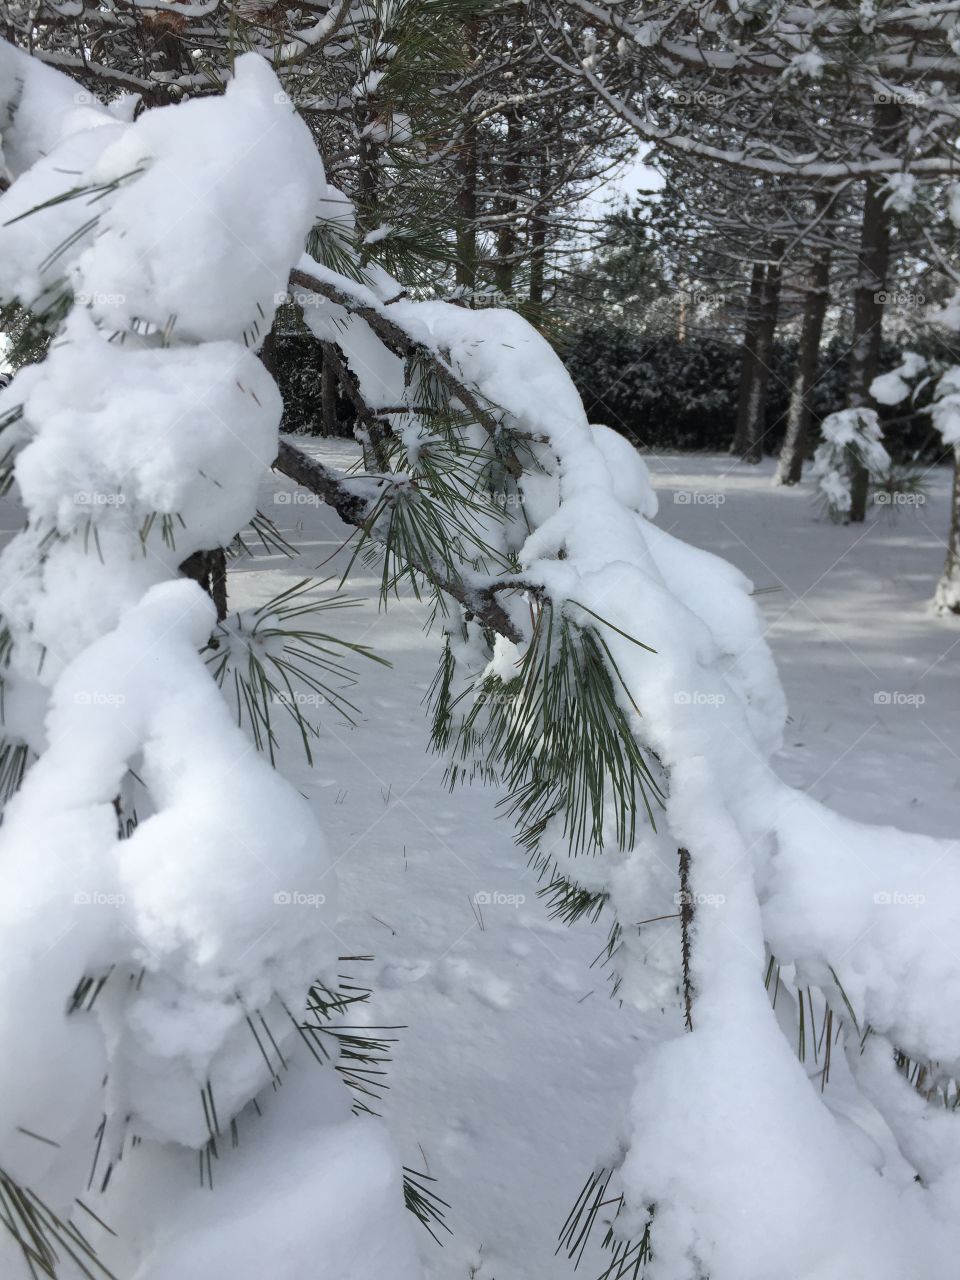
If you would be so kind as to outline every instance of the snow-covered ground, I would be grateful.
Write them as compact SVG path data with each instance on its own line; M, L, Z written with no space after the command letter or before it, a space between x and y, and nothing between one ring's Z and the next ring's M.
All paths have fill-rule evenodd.
M377 991L368 1017L378 1025L399 1027L389 1090L382 1106L405 1164L436 1177L453 1233L439 1249L423 1232L427 1276L441 1280L558 1280L573 1273L569 1261L553 1256L557 1233L595 1159L614 1139L643 1031L638 1015L608 999L604 970L590 964L603 945L607 924L564 926L551 922L490 790L446 791L442 763L427 752L427 723L422 701L435 670L438 640L423 633L426 609L411 598L393 602L385 616L378 611L376 569L357 561L346 590L367 602L333 619L340 634L371 644L394 668L362 663L354 698L364 713L354 728L327 718L313 771L302 770L296 781L312 800L334 850L343 913L336 928L343 955L374 954L361 971ZM960 738L955 691L960 650L960 623L932 618L926 608L942 563L950 475L934 470L925 504L891 520L879 509L865 526L838 527L818 518L809 487L775 491L769 462L752 469L715 455L649 458L662 503L659 523L691 542L726 556L753 578L790 703L791 717L780 767L785 778L850 816L946 836L955 833ZM296 562L274 557L237 565L231 587L234 606L263 600L309 573L325 577L347 566L349 530L311 496L276 476L261 494L261 506L302 550ZM339 466L354 454L348 442L320 442L316 452Z

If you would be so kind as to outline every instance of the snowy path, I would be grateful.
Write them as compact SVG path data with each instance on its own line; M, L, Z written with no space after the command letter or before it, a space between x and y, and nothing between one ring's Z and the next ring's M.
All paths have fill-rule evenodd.
M338 929L344 953L375 953L368 975L376 990L373 1021L401 1026L384 1109L405 1163L436 1175L454 1233L442 1250L423 1237L428 1276L440 1280L559 1280L572 1274L570 1263L553 1255L556 1233L596 1155L611 1141L631 1081L641 1021L607 998L603 970L588 967L606 938L606 923L568 928L550 923L507 824L494 815L495 794L475 789L450 795L442 785L442 764L426 752L427 726L421 701L435 670L437 641L421 633L425 610L413 600L393 604L385 617L377 612L375 572L358 563L347 590L370 598L362 608L335 616L340 633L372 645L394 664L393 671L365 663L356 695L364 717L353 729L327 723L315 770L301 777L338 855L342 916ZM949 475L935 472L925 507L857 528L839 528L817 520L809 489L774 491L769 484L772 466L732 468L726 457L670 456L651 460L665 527L736 562L760 588L779 588L760 597L793 713L781 766L784 776L850 815L950 836L955 829L960 739L955 689L960 658L960 624L935 620L924 611L942 560ZM260 503L303 551L299 562L259 559L233 578L233 603L264 599L333 556L321 577L346 565L345 529L331 512L278 477ZM334 441L317 449L342 466L353 446ZM479 921L470 903L478 893L490 895Z

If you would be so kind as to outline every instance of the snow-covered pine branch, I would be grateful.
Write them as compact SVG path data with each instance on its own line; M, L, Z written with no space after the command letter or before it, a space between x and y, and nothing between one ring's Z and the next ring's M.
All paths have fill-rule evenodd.
M944 566L934 594L933 607L941 615L960 614L960 367L945 358L932 362L914 352L906 352L900 367L874 380L872 391L878 402L891 405L915 398L924 390L932 391L932 400L926 408L944 444L954 454L954 477L951 501L951 518ZM947 305L929 315L930 322L950 332L960 331L960 298L956 295Z
M298 800L258 760L237 800L216 741L186 776L164 750L186 733L237 738L197 653L214 620L197 586L174 579L182 548L225 541L250 512L248 484L275 456L276 402L236 337L267 316L286 280L316 337L339 345L367 410L361 431L369 477L313 476L333 505L362 500L364 542L382 546L384 599L404 579L432 597L447 640L434 691L434 737L456 778L501 778L524 846L545 875L559 916L606 908L612 919L609 954L622 998L661 1015L662 1039L638 1055L638 1084L618 1151L597 1156L618 1189L605 1199L615 1276L647 1255L657 1280L792 1280L829 1276L900 1280L921 1265L930 1280L950 1280L959 1244L957 1114L960 885L950 843L852 822L783 784L771 764L787 711L748 580L720 559L687 546L655 524L656 503L642 459L615 432L589 424L571 381L547 341L515 313L412 300L384 270L298 257L324 182L261 63L243 59L225 97L147 115L131 128L95 109L73 118L62 79L18 58L4 90L20 106L3 137L14 181L3 201L19 213L65 193L60 166L68 156L100 210L96 237L82 198L55 203L4 230L21 302L64 296L53 267L67 273L74 306L46 362L16 379L5 403L25 389L23 417L10 423L16 481L32 449L62 428L58 377L77 349L136 365L151 389L168 360L216 364L228 347L243 374L215 415L244 430L249 458L211 422L203 472L239 468L229 495L171 458L171 489L151 490L134 433L81 432L83 400L69 408L98 481L110 455L112 491L171 515L188 507L176 551L124 528L122 511L106 511L96 530L120 582L84 559L61 449L51 449L52 480L23 493L58 535L41 547L35 523L4 557L0 607L12 628L11 691L43 702L53 686L47 738L6 811L0 842L30 893L10 927L11 971L2 1006L18 1033L4 1107L12 1177L52 1182L57 1205L70 1204L109 1054L121 1053L124 1110L152 1137L204 1145L200 1121L150 1054L199 1054L198 1082L230 1064L226 1096L236 1108L266 1082L272 1040L256 1062L238 1009L262 1014L274 1037L273 1001L300 999L330 951L308 926L271 941L249 885L236 882L235 814L250 815L250 839L264 839L258 797L285 822L258 851L298 875L311 833ZM301 1274L324 1211L323 1262L337 1277L413 1274L378 1131L305 1125L303 1107L333 1107L315 1073L281 1095L268 1136L224 1174L211 1208L169 1176L159 1193L128 1155L103 1206L145 1256L138 1278L207 1274L228 1255L231 1275ZM180 163L213 163L187 121L199 111L244 160L206 184L190 235L193 273L164 253L187 250L173 219L168 241L135 244L144 220L121 222L126 200L138 214L160 163L180 191ZM45 954L78 873L102 875L139 909L127 927L148 930L155 955L125 937L119 915L83 917ZM133 953L146 972L140 990L104 983L90 1018L64 1019L63 998ZM119 842L113 800L131 764L161 804ZM65 1085L54 1058L38 1050L71 1034L80 1066ZM135 713L133 739L118 734L124 706L73 697L119 687ZM157 1250L138 1231L137 1199L163 1209ZM33 137L32 93L67 132ZM87 407L104 424L118 414L108 378ZM90 627L75 583L94 583L104 599ZM123 1019L155 990L171 993L154 1018ZM59 661L52 642L38 682L35 649L64 628L69 644ZM54 1116L63 1148L35 1150L21 1130L48 1133ZM190 892L209 873L232 892L211 902ZM143 674L135 658L149 640L167 659ZM471 603L496 598L513 634ZM597 1215L592 1198L574 1214L574 1240ZM260 251L250 263L224 234L224 225ZM42 217L56 226L53 244L29 239ZM893 894L918 897L913 912L888 910ZM49 1100L46 1132L34 1112L41 1095ZM127 334L114 351L104 325ZM142 264L162 263L153 285Z
M0 132L9 188L0 201L0 294L44 316L55 337L44 361L23 367L1 398L6 463L28 520L0 557L4 760L16 759L0 831L4 1055L0 1139L3 1274L84 1275L302 1277L322 1240L325 1263L337 1277L417 1274L398 1168L376 1124L350 1120L350 1099L319 1048L347 1002L337 971L335 880L322 831L305 799L253 748L203 657L218 619L210 599L177 568L195 552L227 545L254 514L256 489L276 455L280 396L252 348L264 333L312 224L339 195L328 186L313 143L261 58L242 57L224 95L143 114L135 125L92 102L60 73L0 43Z
M449 753L453 778L498 776L509 786L520 840L550 879L551 900L564 919L607 906L613 918L609 953L621 995L644 1008L666 1008L665 1042L641 1058L629 1132L613 1161L622 1196L609 1244L633 1265L650 1241L651 1273L674 1280L788 1280L821 1274L897 1277L920 1255L928 1275L949 1277L956 1240L950 1217L959 1148L950 1102L960 1049L949 998L960 977L949 940L956 925L956 874L950 843L850 822L781 783L769 762L784 719L783 700L747 581L714 556L688 548L651 523L656 507L641 460L612 432L588 425L568 377L544 340L515 316L397 298L397 282L380 278L297 295L317 336L336 334L374 415L382 410L398 486L368 531L402 559L404 520L442 521L445 496L433 477L459 474L462 494L490 493L496 519L474 505L472 538L452 527L453 561L465 589L495 587L523 642L497 640L451 602L437 565L418 564L447 617L448 647L436 684L435 741ZM446 383L451 376L499 419L500 447ZM398 327L419 354L408 364L402 342L371 343ZM896 895L914 893L915 911L888 911ZM442 426L423 414L423 403L444 405ZM503 447L524 464L518 478L503 464ZM594 1201L588 1198L569 1238L577 1240ZM835 1093L851 1122L841 1123L827 1104ZM593 785L589 766L600 757L602 782ZM684 916L689 930L689 967L684 972ZM693 1033L684 1032L686 991Z

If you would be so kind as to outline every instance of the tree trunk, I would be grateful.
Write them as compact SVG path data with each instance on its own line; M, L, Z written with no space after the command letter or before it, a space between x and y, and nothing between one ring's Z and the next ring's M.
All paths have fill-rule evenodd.
M529 302L538 314L544 303L547 234L547 216L545 208L539 206L533 218L531 229L531 257L529 291ZM549 171L546 148L541 150L539 170L539 195L541 200L545 199L549 178ZM535 323L539 317L535 314L533 318Z
M228 605L227 596L227 579L226 556L222 547L207 551L197 551L182 562L179 567L180 571L184 576L196 581L211 598L216 608L218 622L226 617Z
M937 612L941 614L951 613L960 615L960 443L954 446L954 467L951 510L951 519L947 553L944 569L937 586L934 601Z
M365 105L358 113L359 138L357 156L357 185L355 205L355 217L358 230L364 233L368 233L376 229L378 224L377 205L378 201L380 156L379 147L366 132L366 126L369 122L369 114Z
M508 297L512 294L515 265L513 258L517 239L516 217L517 209L517 194L521 180L522 129L519 109L515 107L506 112L507 124L506 150L502 171L501 192L496 201L496 210L502 221L498 222L497 239L497 256L494 266L494 274L497 287L503 295Z
M456 166L459 182L459 190L457 198L458 218L456 233L457 258L455 270L456 285L471 292L476 289L478 261L477 226L477 193L479 162L479 142L476 120L469 103L465 101L462 107L463 130L461 146L457 156ZM477 20L472 18L466 25L466 52L472 66L476 58L476 42Z
M746 408L753 379L756 360L755 352L765 274L764 263L755 263L752 270L751 281L747 302L739 386L739 395L734 439L730 450L732 454L743 455L746 441ZM680 312L678 323L678 341L683 342L685 325L685 296L681 291Z
M828 250L823 250L816 257L811 268L808 291L806 296L795 370L791 388L785 436L774 481L778 485L793 485L800 482L812 418L812 395L817 379L817 365L826 311L829 301L829 282L830 256Z
M259 351L259 357L266 370L275 381L277 380L277 349L275 329L276 321L264 339Z
M866 180L860 243L857 256L857 278L854 299L853 335L847 386L846 404L848 408L869 407L872 403L870 386L879 369L886 284L890 253L890 222L884 206L883 181L872 178ZM850 522L861 522L865 519L870 475L855 456L851 461L851 497ZM875 109L875 128L881 144L900 121L900 108L895 103L878 103Z
M762 459L768 384L779 306L781 275L780 258L784 249L783 242L776 242L771 248L771 260L767 263L760 289L759 312L748 385L743 389L742 418L737 427L736 451L745 462L759 463Z
M338 434L339 423L337 409L338 363L330 349L331 344L322 342L321 389L321 436L332 437Z
M457 199L459 218L456 234L457 256L455 275L457 285L469 291L476 290L478 257L476 217L477 213L477 191L478 147L476 125L468 121L465 126L462 145L457 164L460 187Z
M889 222L884 208L880 181L868 179L866 185L860 245L858 251L852 343L848 376L846 402L848 408L868 407L871 403L870 386L878 371L885 297L884 291L889 261ZM857 457L851 457L851 497L850 522L861 522L865 519L869 482L868 472Z

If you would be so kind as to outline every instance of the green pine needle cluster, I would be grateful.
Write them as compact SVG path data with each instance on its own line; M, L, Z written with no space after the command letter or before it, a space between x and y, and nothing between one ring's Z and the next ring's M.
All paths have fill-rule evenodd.
M306 705L328 706L350 723L359 712L342 690L357 683L354 669L342 661L344 651L390 666L368 647L319 631L311 624L318 615L334 609L354 607L362 601L337 594L319 599L313 593L319 584L308 578L296 582L247 615L235 615L219 624L209 647L208 663L219 686L232 692L239 725L247 725L258 750L266 751L275 765L278 743L275 722L280 710L291 717L296 725L308 763L312 763L311 740L318 736L317 724L303 712Z
M63 1259L68 1258L79 1273L90 1280L117 1280L99 1260L95 1250L77 1226L69 1219L62 1219L32 1191L19 1185L12 1177L0 1169L0 1220L20 1249L28 1272L32 1279L58 1280ZM94 1212L77 1199L76 1204L102 1228L111 1231ZM39 1141L49 1141L31 1133Z
M656 826L654 807L662 803L661 787L633 733L621 700L633 702L600 627L571 619L566 609L547 602L538 605L531 640L510 682L489 675L480 686L453 697L449 654L445 656L431 691L434 704L434 746L454 755L447 772L450 784L497 776L509 793L500 803L516 822L519 842L544 866L551 856L542 844L557 823L571 855L594 854L603 850L605 818L612 814L616 844L624 850L634 844L638 809ZM457 710L472 693L476 699L464 715Z
M615 1170L601 1167L588 1177L560 1233L556 1253L564 1251L578 1268L598 1220L607 1223L601 1247L612 1255L609 1264L595 1280L640 1280L646 1263L652 1258L651 1230L654 1213L653 1206L648 1209L649 1216L644 1231L638 1240L622 1239L615 1234L614 1223L624 1204L623 1195L607 1192Z
M427 1183L435 1184L437 1180L427 1175L404 1166L403 1171L403 1184L405 1205L408 1211L413 1213L437 1243L442 1245L442 1242L434 1230L434 1225L452 1235L451 1229L445 1221L445 1210L451 1208Z

